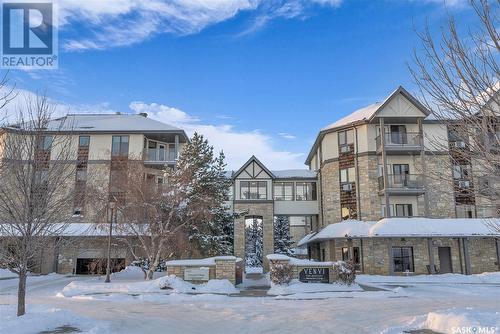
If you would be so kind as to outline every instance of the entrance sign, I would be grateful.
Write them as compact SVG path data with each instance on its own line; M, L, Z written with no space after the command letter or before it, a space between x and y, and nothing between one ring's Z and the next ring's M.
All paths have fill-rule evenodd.
M184 273L184 280L189 281L208 281L209 279L209 268L207 267L201 267L199 268L185 268Z
M303 268L299 274L299 279L301 282L308 283L329 283L329 268L328 268L309 267L311 268Z

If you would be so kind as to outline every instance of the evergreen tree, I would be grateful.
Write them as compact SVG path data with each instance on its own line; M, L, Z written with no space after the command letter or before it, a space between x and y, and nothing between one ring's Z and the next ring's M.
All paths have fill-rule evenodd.
M258 218L254 218L250 221L246 221L249 223L245 227L245 263L247 267L261 267L263 259L263 235L262 220Z
M292 238L290 234L290 227L289 220L287 216L277 216L274 221L274 249L275 253L280 254L284 254L290 256L294 256L293 249L293 242Z
M225 170L226 166L224 153L220 152L218 156L214 157L213 148L203 136L195 133L190 142L186 145L179 163L179 165L197 172L192 175L195 181L191 185L190 191L197 195L201 201L204 198L210 198L210 215L204 219L201 223L190 227L188 233L191 244L198 248L201 253L206 256L229 255L233 253L233 234L234 214L230 212L226 205L227 195L232 181L225 176Z

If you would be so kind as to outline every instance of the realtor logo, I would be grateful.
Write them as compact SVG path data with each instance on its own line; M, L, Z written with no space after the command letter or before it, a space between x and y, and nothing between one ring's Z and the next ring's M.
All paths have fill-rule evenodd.
M57 68L57 36L54 3L45 1L43 2L30 2L4 1L2 4L2 18L1 67L10 69L14 68L47 68L52 69Z

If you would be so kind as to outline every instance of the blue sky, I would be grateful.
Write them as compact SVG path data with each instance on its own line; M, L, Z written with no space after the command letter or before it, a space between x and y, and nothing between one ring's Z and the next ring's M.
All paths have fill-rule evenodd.
M414 29L422 31L426 21L433 32L437 33L449 14L456 16L462 28L471 23L472 14L465 1L401 0L360 1L340 0L199 0L141 1L137 0L87 1L60 0L59 5L59 70L13 71L9 75L18 88L31 92L44 89L52 99L60 104L60 110L75 112L147 112L153 117L184 128L189 132L198 131L206 135L216 148L225 150L230 168L237 169L252 153L273 169L302 168L306 156L320 128L357 109L382 99L400 84L415 92L407 67L413 51L419 44Z

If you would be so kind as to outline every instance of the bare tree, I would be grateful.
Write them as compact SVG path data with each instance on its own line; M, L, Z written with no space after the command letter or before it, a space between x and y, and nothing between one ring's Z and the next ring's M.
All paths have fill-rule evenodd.
M470 0L470 7L475 14L477 25L469 28L468 33L464 35L459 34L454 17L449 17L447 26L442 30L439 40L433 38L428 28L422 33L418 33L422 46L421 50L416 50L414 56L414 65L410 67L411 73L420 90L423 102L433 113L433 117L445 125L449 131L448 140L441 138L429 138L432 144L438 149L449 152L449 169L471 181L461 184L455 183L455 197L472 198L490 211L490 215L499 217L500 213L500 100L499 92L500 86L500 69L498 65L500 46L500 35L498 31L500 20L500 0ZM437 174L430 177L441 177Z
M101 208L97 212L105 229L109 228L107 211L109 201L113 201L117 209L117 216L113 233L118 241L126 245L136 261L140 262L146 279L152 279L154 273L160 265L161 261L182 253L191 246L188 239L189 231L211 220L217 213L226 194L223 155L214 158L213 149L203 137L195 134L190 143L187 144L174 169L166 167L153 173L145 168L142 159L128 159L112 164L109 191L101 192ZM156 183L156 176L160 176L166 181L160 184Z
M0 249L0 264L19 275L18 302L17 316L25 315L26 279L34 258L46 244L47 239L61 234L67 226L71 208L74 187L69 186L75 177L75 153L73 140L71 134L71 124L67 124L64 119L50 120L55 107L43 96L27 97L23 109L18 112L18 120L15 124L3 127L0 134L0 150L1 154L0 173L0 231L3 245Z

